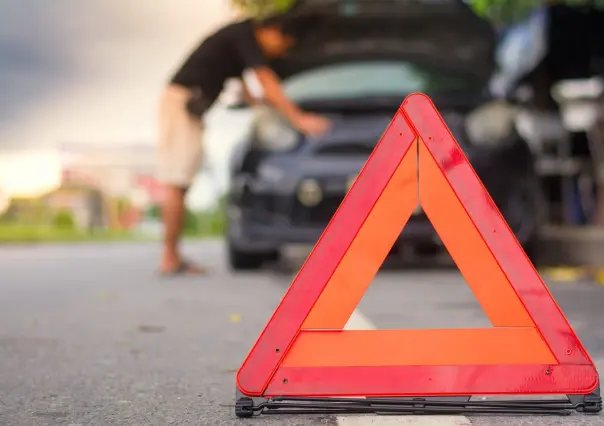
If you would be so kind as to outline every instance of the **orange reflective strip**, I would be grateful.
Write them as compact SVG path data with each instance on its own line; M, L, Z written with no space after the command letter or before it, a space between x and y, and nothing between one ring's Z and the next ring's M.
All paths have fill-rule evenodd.
M303 329L340 329L344 327L375 276L418 203L417 140L410 147L407 154L403 159L354 240L343 258L302 326Z
M420 202L425 212L483 309L494 327L534 327L534 323L503 272L474 225L425 145L422 141L419 145L419 172Z
M496 365L531 364L557 364L556 360L536 329L532 328L487 328L483 329L464 329L404 330L302 330L284 360L282 367L357 366L443 365Z

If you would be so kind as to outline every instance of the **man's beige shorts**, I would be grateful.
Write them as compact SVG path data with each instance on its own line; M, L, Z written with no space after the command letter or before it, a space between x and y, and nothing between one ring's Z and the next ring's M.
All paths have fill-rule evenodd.
M203 159L203 148L202 144L203 126L201 119L192 117L188 112L186 106L191 94L189 90L179 86L170 85L165 88L160 104L159 118L158 163L157 177L162 183L185 188L190 186L200 167Z

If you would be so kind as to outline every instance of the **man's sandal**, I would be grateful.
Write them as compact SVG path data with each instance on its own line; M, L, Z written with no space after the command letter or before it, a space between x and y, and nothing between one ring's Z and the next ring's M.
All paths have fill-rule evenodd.
M165 277L170 277L182 275L207 275L208 271L205 268L196 266L188 261L182 260L176 268L168 271L161 271L160 274Z

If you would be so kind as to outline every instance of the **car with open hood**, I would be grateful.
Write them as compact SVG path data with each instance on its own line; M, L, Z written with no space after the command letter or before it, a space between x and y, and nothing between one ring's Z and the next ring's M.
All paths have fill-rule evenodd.
M409 93L422 92L430 96L520 242L528 249L535 240L540 217L539 188L533 167L534 161L526 143L515 131L509 111L501 102L491 100L486 91L494 66L495 34L490 24L476 16L463 0L302 0L296 11L301 17L312 12L314 19L313 29L304 34L287 56L271 64L282 79L284 89L290 98L305 110L325 114L333 123L328 133L314 140L300 134L269 106L255 108L252 122L232 156L230 164L230 182L227 198L227 238L229 265L236 270L258 268L266 261L278 258L283 248L292 245L312 245L317 241L404 99ZM393 253L408 248L422 254L432 254L444 249L427 217L418 207L393 248Z

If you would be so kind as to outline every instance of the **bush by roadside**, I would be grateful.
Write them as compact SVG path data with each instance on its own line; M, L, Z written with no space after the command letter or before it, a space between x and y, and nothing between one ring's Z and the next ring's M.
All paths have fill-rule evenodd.
M32 208L17 210L11 215L0 215L0 244L17 243L35 243L105 241L140 241L159 240L163 231L161 225L161 212L159 206L153 206L148 211L144 212L140 222L134 224L130 229L118 230L108 230L100 229L90 230L78 225L73 212L68 209L47 210L43 214ZM224 201L222 198L215 208L197 212L187 209L183 232L185 238L191 239L220 237L224 234L225 224Z
M30 225L8 224L0 224L0 244L15 243L65 242L92 241L107 241L130 240L136 239L127 232L105 231L101 231L93 233L87 233L71 228L54 227Z
M12 224L0 223L0 245L5 244L55 243L99 242L138 241L156 241L160 239L160 235L147 235L134 231L100 230L92 232L86 232L76 229L44 226ZM192 232L190 231L185 233L185 237L189 239L214 238L222 236L220 232Z

